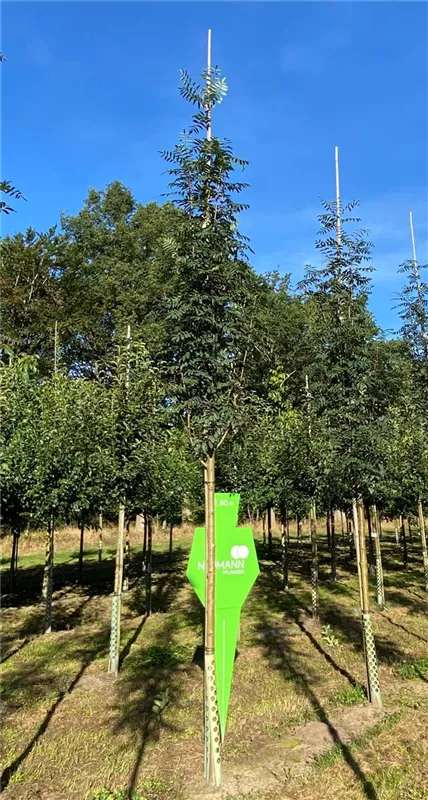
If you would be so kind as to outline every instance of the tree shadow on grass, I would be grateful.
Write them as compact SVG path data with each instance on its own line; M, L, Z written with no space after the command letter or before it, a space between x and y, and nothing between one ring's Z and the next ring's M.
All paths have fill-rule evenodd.
M96 636L86 637L85 641L78 646L77 651L73 651L73 642L70 654L81 659L81 666L66 688L60 690L56 699L50 707L34 735L21 753L3 770L0 780L1 791L7 787L11 779L24 761L29 755L40 738L46 731L55 713L65 697L74 690L86 670L97 655L107 651L109 636L109 631L105 630ZM39 660L26 663L16 670L11 685L21 686L26 684L31 686L36 677L40 676L41 667L46 663ZM44 683L45 687L51 689L54 676L47 673L45 668ZM62 643L60 647L64 650L66 646Z
M128 782L129 795L135 789L140 769L147 746L158 741L162 730L178 733L178 727L165 720L162 713L157 715L154 711L154 700L158 697L166 703L165 709L171 704L176 706L179 700L184 668L191 666L191 650L174 642L177 628L173 618L167 618L160 627L158 633L158 644L151 644L134 649L128 655L118 681L118 693L117 706L120 716L117 726L117 730L130 729L137 735L138 740L137 751Z
M389 623L398 628L402 630L406 633L416 638L421 641L428 643L428 639L410 630L401 624L391 619L387 614L383 612L381 616L388 620Z
M273 666L282 670L287 678L291 677L301 688L311 705L318 719L326 725L333 742L340 750L344 760L348 765L359 782L365 797L369 800L378 800L378 796L372 783L367 777L349 747L340 737L339 733L330 720L324 707L318 698L307 677L293 663L293 642L266 635L268 628L269 620L264 614L259 619L259 629L267 658Z

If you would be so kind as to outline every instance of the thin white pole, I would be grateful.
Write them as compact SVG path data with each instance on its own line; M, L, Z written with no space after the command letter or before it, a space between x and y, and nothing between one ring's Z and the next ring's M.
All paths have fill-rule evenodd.
M336 194L336 241L339 249L341 244L341 227L340 204L340 190L339 167L339 150L337 145L335 148L335 172Z
M207 48L207 73L206 86L209 91L211 87L211 62L212 40L212 33L211 29L208 29ZM207 107L208 119L207 136L207 140L210 141L212 137L211 122L211 103L209 100Z
M416 251L415 240L413 222L413 215L411 210L409 215L410 219L410 226L412 245L413 256L413 260L416 265L417 262Z

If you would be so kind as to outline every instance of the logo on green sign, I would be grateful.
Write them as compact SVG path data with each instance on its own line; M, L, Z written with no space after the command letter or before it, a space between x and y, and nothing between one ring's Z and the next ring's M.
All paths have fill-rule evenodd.
M215 535L216 557L215 588L215 654L219 715L222 738L224 738L239 626L241 608L259 573L259 568L251 527L237 527L240 494L215 493ZM202 604L205 605L205 528L196 528L194 534L187 572L188 578Z

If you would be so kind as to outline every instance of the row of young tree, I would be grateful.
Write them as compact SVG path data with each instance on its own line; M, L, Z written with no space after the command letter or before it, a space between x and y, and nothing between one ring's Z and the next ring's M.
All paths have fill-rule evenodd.
M369 525L376 534L379 516L418 518L427 591L428 573L424 518L428 494L428 288L415 255L401 267L407 276L399 307L404 322L399 336L386 340L368 309L372 247L353 212L357 204L342 205L337 179L335 201L323 203L317 247L324 259L321 268L307 267L304 280L292 291L289 276L259 275L252 269L250 242L238 232L237 217L246 206L239 199L246 186L233 175L247 164L234 156L230 143L211 135L212 112L227 91L219 70L208 65L200 87L183 72L181 94L196 107L190 126L173 151L164 154L170 170L172 201L139 206L129 190L116 181L100 192L91 190L80 214L61 217L61 226L40 234L33 230L2 239L3 381L1 386L3 522L16 541L29 519L48 530L46 581L46 630L50 630L54 527L59 520L78 520L81 529L101 512L119 515L117 565L112 607L111 672L118 669L124 537L127 522L137 513L179 523L183 505L205 510L207 593L205 635L206 675L214 675L214 489L241 492L241 507L249 516L275 508L282 522L283 584L287 588L287 529L290 516L309 517L311 534L313 614L318 610L317 513L328 516L333 580L336 576L334 510L341 509L352 519L361 582L365 580L365 541L361 510L365 505ZM218 782L215 718L211 719L208 775ZM370 554L380 583L381 569L379 536L369 537ZM373 646L367 602L361 597L366 651ZM269 523L268 554L273 555ZM374 697L380 693L372 675Z

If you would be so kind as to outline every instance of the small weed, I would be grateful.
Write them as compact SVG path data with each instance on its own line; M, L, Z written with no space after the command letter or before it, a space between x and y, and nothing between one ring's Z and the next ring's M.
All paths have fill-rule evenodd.
M153 702L152 711L157 717L159 720L163 712L170 702L170 690L168 686L164 691L160 691L155 697Z
M335 635L331 625L327 624L322 626L321 631L321 635L328 645L334 647L339 645L340 643L339 639Z
M363 702L366 700L366 696L363 687L357 683L355 686L334 692L330 698L334 705L345 706L352 706Z

